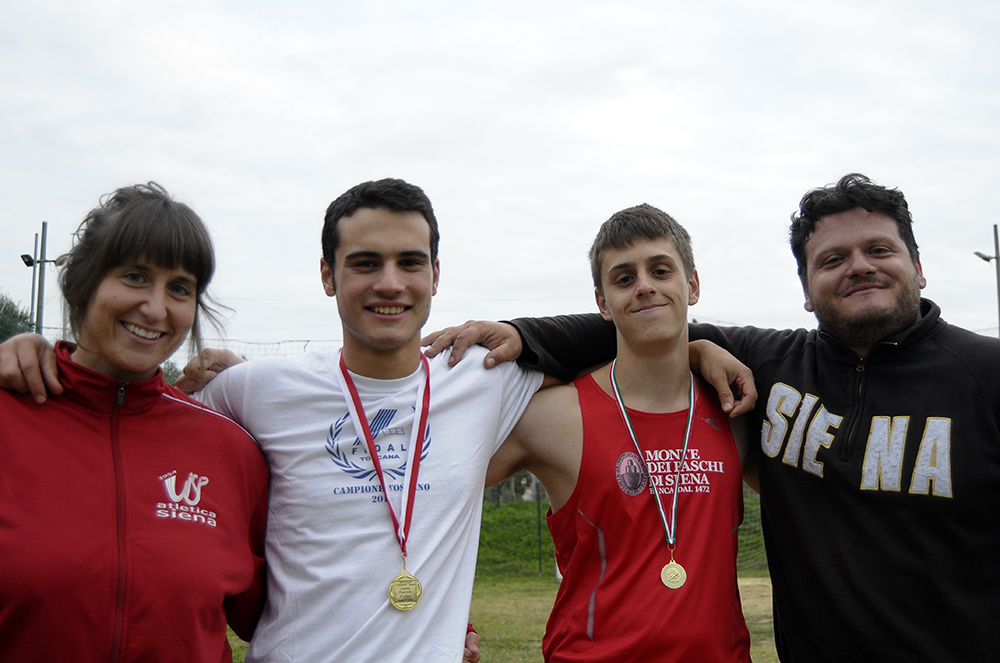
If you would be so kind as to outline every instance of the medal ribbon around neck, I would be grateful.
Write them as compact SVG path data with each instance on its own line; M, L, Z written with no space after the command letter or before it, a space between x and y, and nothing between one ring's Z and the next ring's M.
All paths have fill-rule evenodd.
M363 434L388 506L404 561L404 570L407 553L406 543L412 519L413 507L429 409L430 391L430 376L429 363L425 355L421 352L421 358L426 377L424 382L419 385L417 396L417 423L412 430L404 481L401 509L404 519L400 522L391 504L382 469L369 423L355 385L347 369L341 349L339 375L342 391L350 396L347 403L355 428Z
M694 404L694 384L693 375L690 376L688 416L686 425L682 455L679 461L675 478L674 491L671 509L671 524L667 519L657 487L653 483L651 473L645 460L634 429L620 393L615 374L617 359L611 365L611 381L614 395L625 426L637 450L648 480L651 489L655 498L668 545L671 552L671 560L673 560L673 549L676 543L677 512L679 481L682 465L688 449L693 418Z

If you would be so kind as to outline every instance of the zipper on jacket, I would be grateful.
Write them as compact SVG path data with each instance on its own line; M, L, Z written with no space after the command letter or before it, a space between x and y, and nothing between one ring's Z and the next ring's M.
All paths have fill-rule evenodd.
M854 402L852 415L848 432L843 444L841 447L840 460L845 461L849 459L858 425L863 407L863 390L866 377L865 372L865 357L858 357L858 365L855 368L857 373L857 377Z
M845 461L849 460L854 444L855 437L864 407L864 395L867 378L866 361L878 346L885 346L894 347L898 346L898 342L892 341L879 341L873 345L865 357L860 356L855 353L858 363L855 368L858 375L852 414L848 432L840 451L840 460Z
M123 466L118 431L120 415L128 382L119 382L112 409L110 434L114 465L116 486L117 532L118 558L118 579L114 623L115 624L110 661L116 663L121 655L124 626L124 620L127 571L126 567L125 504L125 491Z

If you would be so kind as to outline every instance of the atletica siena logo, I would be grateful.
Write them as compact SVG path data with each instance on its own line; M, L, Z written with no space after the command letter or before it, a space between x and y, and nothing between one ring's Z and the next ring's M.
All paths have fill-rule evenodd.
M217 516L215 512L203 509L197 506L201 499L202 488L209 483L209 478L190 472L182 489L178 494L176 487L177 470L158 477L164 487L169 502L161 502L156 505L156 516L160 518L169 518L178 520L205 524L212 527L217 527Z

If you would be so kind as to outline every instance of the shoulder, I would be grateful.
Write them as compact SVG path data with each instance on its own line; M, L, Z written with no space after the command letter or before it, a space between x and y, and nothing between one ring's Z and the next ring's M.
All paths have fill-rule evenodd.
M947 324L942 321L938 323L939 327L937 333L930 335L927 339L936 345L938 355L951 356L954 361L966 367L969 372L976 375L985 382L996 384L998 374L1000 374L1000 339L985 336L960 327ZM928 356L924 361L929 364L932 357Z
M779 356L816 343L819 334L815 329L809 330L802 328L781 330L749 326L739 327L716 327L704 324L690 325L691 339L704 339L712 341L726 349L746 363L754 363L764 361L775 356Z
M198 424L210 427L214 434L224 433L231 436L244 439L253 443L253 439L247 431L229 417L214 410L208 406L195 400L172 386L166 384L163 394L166 408L179 408L206 417Z
M975 350L994 351L1000 350L1000 339L980 334L964 328L949 324L946 322L940 321L941 328L939 335L941 338L955 344L957 348L967 348Z
M433 357L427 359L433 372L445 372L458 374L463 373L469 373L488 372L483 363L488 350L480 345L471 345L466 351L461 361L451 368L448 364L451 354L452 348L448 347Z
M533 396L532 401L537 401L547 407L565 407L570 406L575 407L579 412L579 397L577 388L575 384L570 384L553 386L539 391Z
M488 352L486 348L477 345L468 348L461 361L454 366L449 366L450 348L430 359L431 379L436 383L458 382L464 384L476 384L500 386L524 382L533 384L533 391L540 385L543 377L540 372L524 368L512 361L487 369L483 363Z
M269 389L278 388L285 384L301 384L313 376L317 376L325 380L334 380L339 358L336 350L322 349L289 357L272 356L258 357L232 367L220 373L218 377L206 386L207 390L216 389L232 388L236 385L245 383L264 386Z
M532 397L522 418L522 422L534 430L561 433L569 426L581 425L582 421L581 407L577 389L573 384L549 387L536 392Z

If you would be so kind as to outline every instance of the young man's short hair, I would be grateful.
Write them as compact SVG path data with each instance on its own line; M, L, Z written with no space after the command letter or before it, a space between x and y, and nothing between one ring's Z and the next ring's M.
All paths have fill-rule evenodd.
M625 249L639 239L647 239L654 240L664 238L670 240L680 255L687 277L694 273L695 266L690 236L686 230L668 214L650 205L644 204L618 211L602 225L591 247L589 255L595 288L603 295L603 286L601 276L601 269L604 256L608 249L613 248L618 250Z
M427 220L430 228L430 256L433 263L437 258L439 239L438 225L430 200L421 188L399 179L388 178L380 180L364 182L353 187L334 200L327 209L322 234L323 258L332 269L335 263L335 252L339 245L338 223L341 218L350 216L360 209L384 209L394 212L417 212Z

